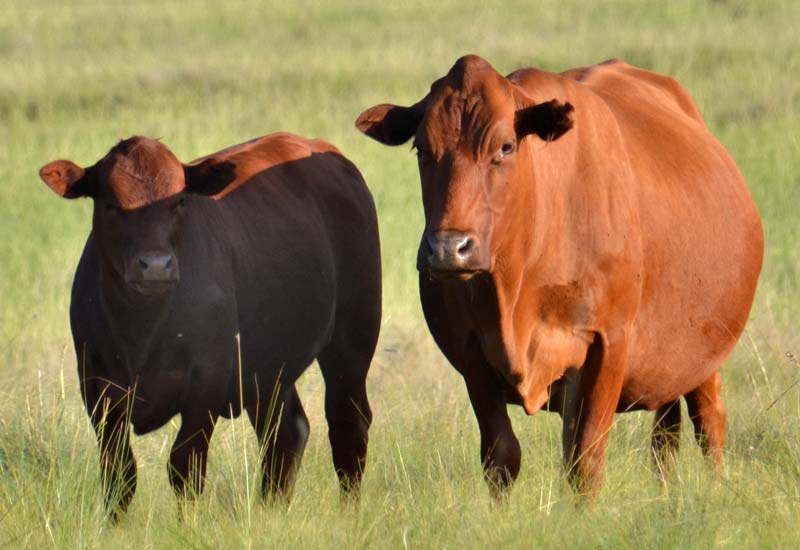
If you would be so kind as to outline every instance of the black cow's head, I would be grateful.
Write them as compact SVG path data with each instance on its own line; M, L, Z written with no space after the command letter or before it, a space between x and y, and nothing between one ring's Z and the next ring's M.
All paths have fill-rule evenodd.
M523 144L528 136L534 135L547 142L558 139L572 127L571 105L554 100L537 104L518 87L495 71L488 62L477 56L465 56L457 61L447 75L434 82L428 95L411 107L383 104L372 107L359 116L356 126L369 137L388 145L399 145L413 137L418 156L426 224L420 245L417 264L419 269L440 277L467 279L477 272L493 272L504 248L510 245L500 240L515 234L506 227L518 222L517 217L530 216L524 197L525 175L530 173L530 157Z
M197 166L183 166L169 149L157 140L137 136L122 141L112 148L107 155L91 167L83 168L68 160L58 160L41 167L40 176L49 187L64 198L90 197L94 200L93 233L104 268L109 268L116 279L142 295L151 296L160 295L174 287L180 279L177 245L180 238L187 191L210 195L220 190L220 186L209 185L207 162ZM196 188L186 183L195 179L201 183ZM217 182L224 187L225 179ZM193 178L194 173L204 177Z

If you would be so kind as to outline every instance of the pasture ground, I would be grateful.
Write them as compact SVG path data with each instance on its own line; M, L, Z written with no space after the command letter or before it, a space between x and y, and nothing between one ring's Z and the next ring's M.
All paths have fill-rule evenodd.
M372 2L183 2L170 0L125 2L0 2L0 548L289 548L676 547L796 547L800 545L800 426L800 282L800 136L799 4L790 0L742 0L649 2L507 1L501 3L409 0L381 7ZM729 429L724 475L715 479L706 468L685 422L680 462L673 480L664 486L652 473L648 449L651 414L619 415L610 435L606 482L593 510L585 508L566 486L560 470L560 423L556 415L511 413L524 453L520 479L507 503L493 507L481 478L477 429L462 382L434 347L419 313L413 257L423 224L415 163L409 148L387 149L358 134L352 122L363 109L379 102L412 103L464 53L479 53L505 73L524 65L559 70L616 57L675 77L692 92L708 123L740 165L763 217L767 249L759 290L746 333L723 369ZM133 441L141 480L128 517L117 527L103 522L94 436L80 402L67 317L70 283L90 223L90 201L61 201L38 180L37 169L47 161L67 157L87 166L102 156L118 140L136 133L160 138L184 161L277 129L334 141L361 169L378 202L385 273L384 326L368 385L375 416L361 504L340 505L322 411L324 385L313 366L299 386L313 429L291 506L265 507L257 501L257 445L246 421L221 421L211 446L207 492L180 524L164 467L177 423Z

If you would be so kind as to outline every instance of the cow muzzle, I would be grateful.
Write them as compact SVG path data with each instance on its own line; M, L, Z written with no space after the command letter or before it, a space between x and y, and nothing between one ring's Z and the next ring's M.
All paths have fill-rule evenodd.
M126 273L126 282L139 293L150 296L162 293L175 286L180 279L177 258L172 254L150 253L138 254L130 263Z
M487 267L482 260L480 242L476 235L455 231L441 231L428 235L424 235L420 245L417 261L417 270L426 271L436 278L468 280L480 271L485 271Z

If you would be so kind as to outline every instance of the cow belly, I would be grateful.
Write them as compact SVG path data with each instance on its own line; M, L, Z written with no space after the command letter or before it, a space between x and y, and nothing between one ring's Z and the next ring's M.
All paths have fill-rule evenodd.
M241 335L242 370L246 378L257 380L260 387L269 387L278 382L285 388L292 385L330 340L334 322L335 290L329 283L292 289L284 287L281 297L268 301L271 306L250 317L249 321L242 324ZM257 397L256 384L248 384L244 389L245 401L249 402ZM234 388L234 399L239 400L238 388Z
M706 289L705 307L693 309L685 304L683 308L679 299L660 301L642 312L637 319L629 348L625 379L619 406L619 410L644 408L652 410L678 398L696 388L717 371L733 348L746 322L752 297L737 300L730 292L721 292L722 289Z

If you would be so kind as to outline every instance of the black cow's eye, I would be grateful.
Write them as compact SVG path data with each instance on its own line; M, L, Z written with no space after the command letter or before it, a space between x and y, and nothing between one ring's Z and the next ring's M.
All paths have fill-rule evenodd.
M116 206L114 204L110 203L105 203L103 208L105 212L112 212L116 210Z

